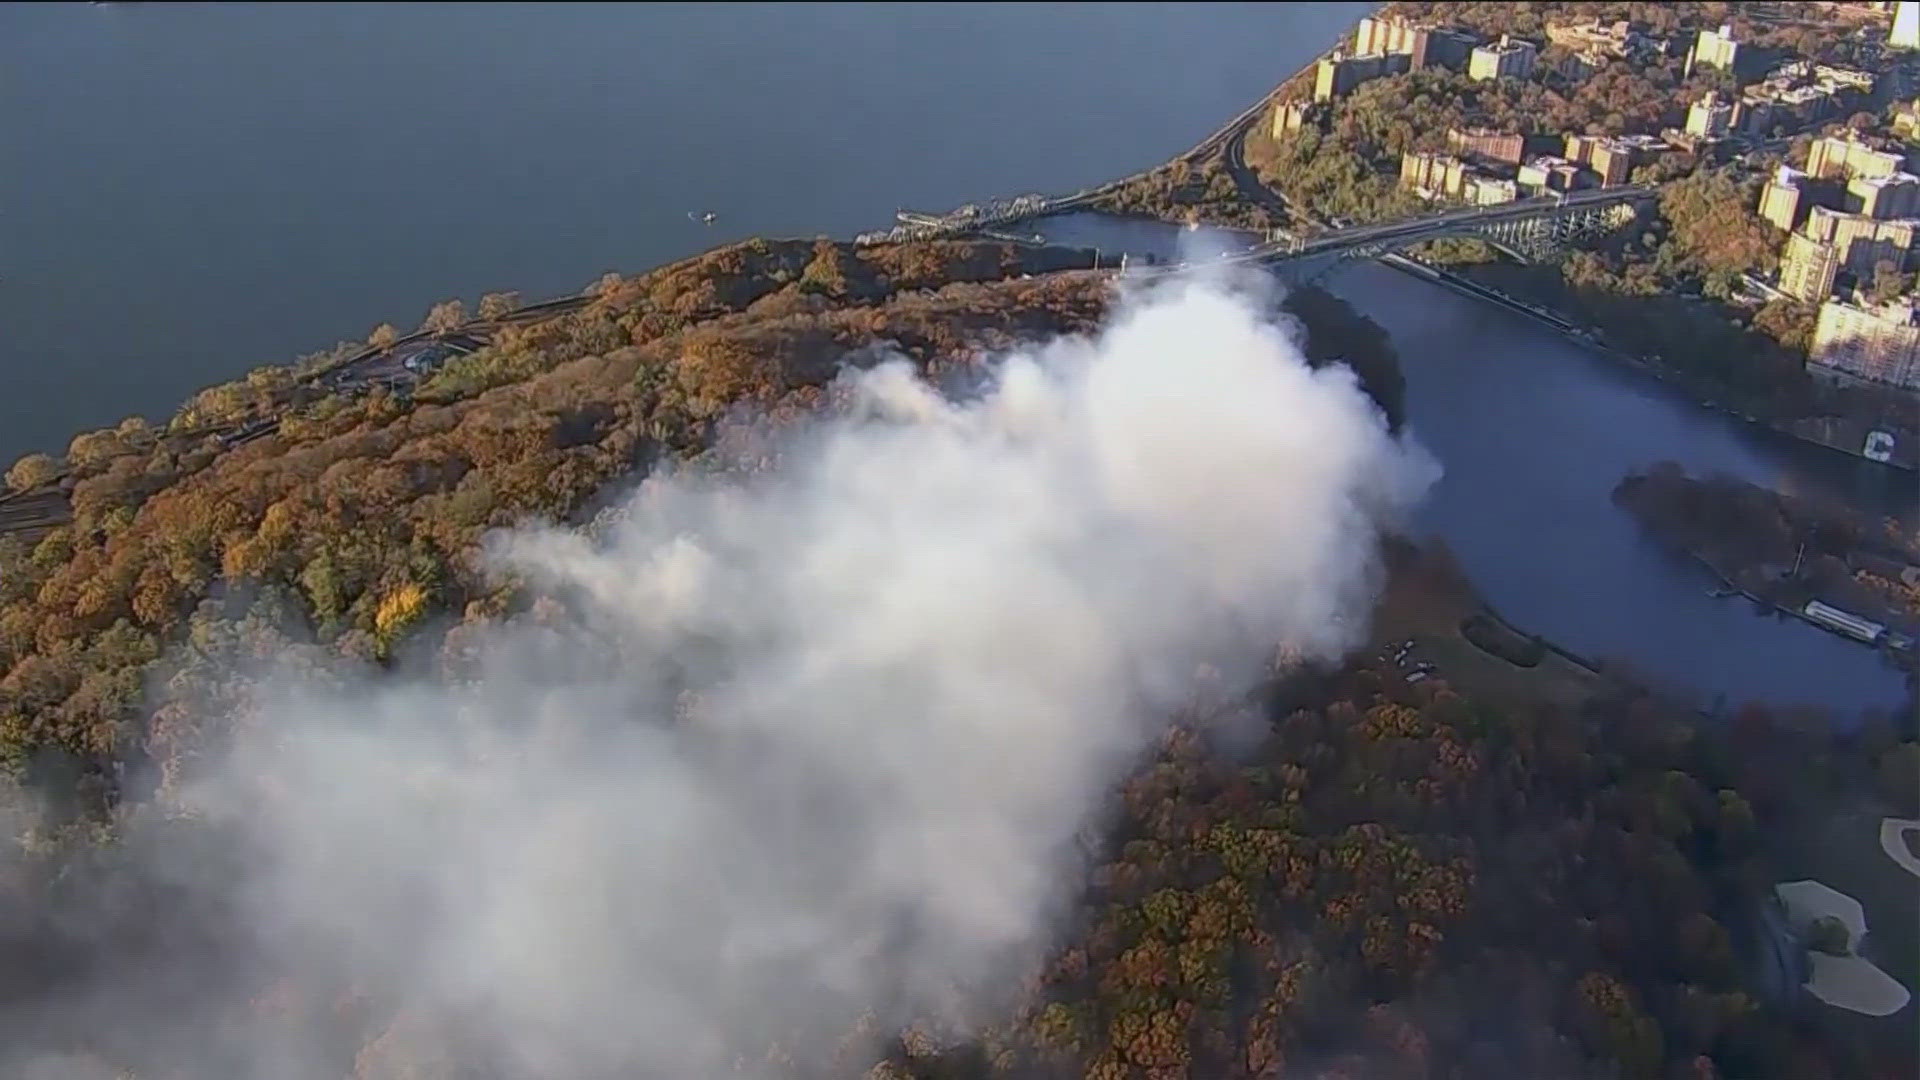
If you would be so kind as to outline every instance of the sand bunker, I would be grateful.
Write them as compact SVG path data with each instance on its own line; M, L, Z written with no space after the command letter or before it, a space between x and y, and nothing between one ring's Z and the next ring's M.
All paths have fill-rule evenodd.
M1920 878L1920 856L1915 855L1911 834L1920 834L1920 820L1898 819L1890 817L1882 820L1880 832L1880 844L1885 853L1904 869L1915 876Z
M1804 986L1820 1001L1869 1016L1888 1016L1904 1008L1911 996L1907 988L1856 952L1867 931L1863 908L1857 900L1817 881L1807 880L1777 884L1775 892L1786 913L1787 923L1794 933L1803 937L1815 921L1830 917L1846 928L1848 953L1839 957L1812 949L1808 953L1810 975ZM1890 835L1904 852L1904 840L1895 829L1891 833L1883 826L1883 847Z

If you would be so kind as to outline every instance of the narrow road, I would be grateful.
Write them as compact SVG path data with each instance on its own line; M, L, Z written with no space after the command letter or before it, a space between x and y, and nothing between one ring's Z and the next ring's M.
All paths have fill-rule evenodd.
M1290 224L1302 218L1286 198L1268 187L1245 161L1245 140L1253 125L1260 118L1256 116L1242 121L1226 141L1223 158L1225 166L1243 199L1258 206L1264 207L1281 215L1283 223Z
M1224 164L1242 199L1267 209L1279 218L1279 228L1290 231L1322 231L1331 227L1293 203L1283 194L1268 186L1247 162L1245 156L1245 140L1261 116L1257 115L1242 120L1226 141L1223 156Z
M0 498L0 535L16 535L28 543L36 542L42 535L71 519L71 511L66 494L57 489L10 494Z

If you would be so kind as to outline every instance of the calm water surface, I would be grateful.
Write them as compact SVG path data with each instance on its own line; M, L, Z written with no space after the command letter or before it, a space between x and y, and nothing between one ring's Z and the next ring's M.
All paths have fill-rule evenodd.
M610 268L634 272L744 235L845 235L887 224L900 206L944 210L967 201L1028 191L1070 191L1145 167L1184 149L1329 43L1369 5L1330 4L905 5L0 5L0 463L27 449L60 449L74 433L139 411L164 418L194 389L393 323L410 328L436 300L515 288L531 299L575 291ZM688 219L694 211L718 214L711 228Z

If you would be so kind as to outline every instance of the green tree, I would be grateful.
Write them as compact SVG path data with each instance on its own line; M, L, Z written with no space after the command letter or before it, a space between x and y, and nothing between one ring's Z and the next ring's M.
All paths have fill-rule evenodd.
M70 441L66 458L71 467L78 472L93 472L103 467L114 458L128 452L128 448L116 429L103 429L78 435Z
M346 583L332 555L323 552L307 564L300 574L299 581L313 608L316 618L323 622L331 621L344 613L348 600Z
M1847 956L1851 951L1850 936L1846 927L1837 917L1823 916L1814 920L1808 927L1804 937L1806 947L1810 950L1833 956Z
M800 278L801 288L833 297L846 296L848 285L845 267L839 245L827 240L819 240L814 244L814 257L803 270Z
M1723 172L1702 172L1670 184L1661 193L1660 206L1663 217L1671 224L1671 259L1683 271L1697 274L1706 280L1710 295L1725 297L1740 274L1770 269L1775 261L1780 239L1778 231L1752 211L1755 194Z
M149 423L143 416L128 416L114 429L129 446L145 447L150 444L153 437L153 431Z
M1817 318L1817 309L1808 304L1786 299L1773 299L1764 304L1754 315L1753 326L1793 352L1803 354L1809 349Z

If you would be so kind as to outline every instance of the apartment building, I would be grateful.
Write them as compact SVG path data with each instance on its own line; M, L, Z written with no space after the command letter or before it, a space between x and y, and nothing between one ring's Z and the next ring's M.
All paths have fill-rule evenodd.
M1467 73L1471 79L1482 81L1505 78L1526 79L1533 73L1539 52L1532 43L1503 34L1497 43L1478 46L1471 52Z
M1849 132L1843 135L1829 136L1815 141L1810 148L1806 172L1817 179L1852 179L1862 177L1887 177L1906 170L1907 159L1904 153L1881 149Z
M1423 25L1401 17L1375 16L1362 19L1355 31L1354 54L1402 54L1409 57L1409 70L1421 70L1433 65L1459 71L1465 67L1477 40L1470 34L1452 29Z
M1690 135L1703 138L1717 138L1725 135L1731 130L1735 108L1734 103L1723 98L1716 92L1710 91L1690 107L1684 130Z
M1559 156L1544 155L1531 159L1520 167L1517 178L1518 187L1529 194L1575 191L1592 185L1594 176L1580 165Z
M1506 132L1484 128L1451 128L1447 135L1449 148L1456 153L1516 166L1524 160L1526 144L1525 138L1517 132Z
M1806 195L1807 174L1783 165L1779 167L1762 190L1758 210L1759 216L1785 231L1792 231L1800 223L1811 204Z
M1827 301L1820 308L1809 356L1810 371L1910 390L1920 390L1920 331L1910 299L1883 307L1860 306L1840 301Z
M1789 236L1781 261L1779 287L1785 293L1804 302L1817 303L1825 300L1832 294L1839 267L1839 260L1832 245L1819 242L1799 232Z
M1374 53L1357 55L1335 54L1321 60L1316 69L1314 101L1327 101L1346 96L1356 87L1376 78L1409 70L1410 57L1403 53Z
M1832 247L1839 267L1863 279L1868 278L1881 261L1889 261L1904 270L1913 260L1916 234L1920 222L1911 218L1887 220L1836 211L1823 207L1812 207L1801 230L1810 240Z
M1844 206L1850 213L1885 221L1920 216L1920 177L1902 172L1886 176L1868 177L1857 177L1847 182Z

